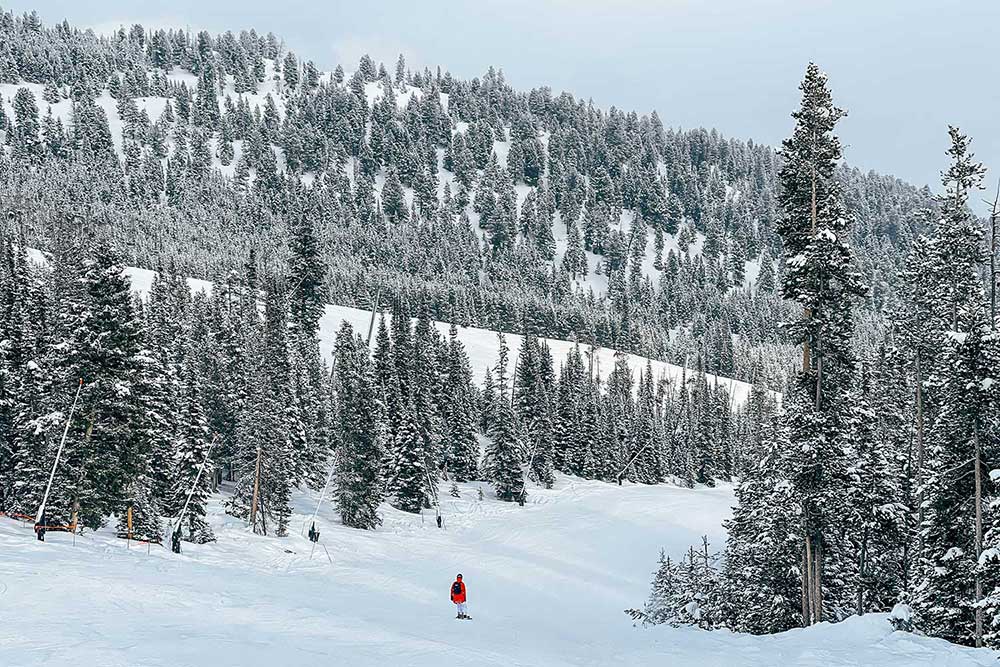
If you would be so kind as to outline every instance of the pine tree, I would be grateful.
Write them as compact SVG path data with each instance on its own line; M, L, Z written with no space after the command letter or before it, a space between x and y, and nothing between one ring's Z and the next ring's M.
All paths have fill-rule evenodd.
M337 472L337 502L344 524L353 528L372 529L382 524L376 510L382 497L381 467L384 450L379 424L381 420L382 406L375 388L375 379L368 348L363 339L355 335L352 327L345 321L338 333L335 347L336 361L336 387L339 433L339 446Z
M839 485L844 476L849 446L845 424L852 410L848 398L854 363L850 345L853 332L851 300L865 290L854 270L847 238L849 229L835 169L841 156L840 142L831 131L844 112L833 105L826 79L815 64L810 63L801 86L802 107L791 116L797 121L792 137L783 142L779 202L783 212L778 225L787 258L782 295L802 305L803 317L787 326L792 341L803 346L802 369L787 399L786 409L792 453L790 477L802 509L803 541L801 546L803 563L802 606L805 624L845 614L852 597L849 585L830 577L824 582L824 572L834 573L849 557L835 540L842 532L842 495Z
M382 210L391 222L404 222L409 216L409 212L404 196L402 185L399 179L398 175L394 169L389 169L385 184L382 190Z
M476 414L472 383L472 376L468 358L458 337L457 328L453 323L450 328L447 352L446 381L447 385L443 404L444 416L442 445L445 453L447 469L456 480L465 482L475 479L478 471L479 445L475 432Z
M528 335L524 339L518 359L517 370L514 381L518 418L524 426L531 467L529 473L537 481L550 488L553 482L552 468L553 464L554 417L553 413L555 381L551 357L546 346L541 345L534 336Z
M650 595L642 610L627 610L626 613L646 625L673 624L677 617L678 580L677 567L661 548L657 569L652 580Z
M942 177L946 193L941 199L941 216L935 227L925 279L934 297L929 328L940 332L937 366L931 369L930 385L934 386L934 418L928 433L926 470L922 471L921 577L914 600L917 626L927 633L960 643L981 645L984 632L982 599L997 583L997 568L982 566L985 496L993 486L986 472L996 466L996 392L993 379L997 377L1000 356L979 273L984 261L982 228L968 209L968 194L980 185L984 170L969 150L969 139L953 127L949 129L952 143L948 153L953 161Z
M152 494L149 480L143 476L136 479L132 484L127 494L126 509L119 518L116 532L119 537L127 537L133 540L149 541L155 543L160 543L163 537L163 531L158 504ZM129 528L128 515L128 509L131 509L131 529Z
M136 388L142 381L144 368L141 362L141 328L135 312L129 281L114 249L100 241L94 249L68 248L65 257L72 265L59 267L59 279L66 300L60 307L60 335L65 337L63 344L56 347L55 365L59 368L62 390L52 401L57 405L70 406L77 378L83 378L83 389L66 446L64 474L61 487L79 510L79 520L88 527L98 528L106 517L122 510L127 486L136 475L141 464L144 445L139 427L146 409Z
M392 485L394 499L393 506L406 512L417 513L428 503L429 493L428 485L429 473L427 469L427 454L424 448L424 439L417 421L416 411L411 400L403 411L401 424L395 438L394 449L395 456Z
M498 392L488 434L491 440L487 448L484 463L485 478L494 484L497 497L506 501L522 500L525 494L524 483L524 474L521 467L523 444L518 432L516 419L507 396L508 378L507 374L508 350L504 336L498 333L499 345L498 362L496 373Z
M786 477L784 450L789 446L786 427L780 425L777 431L765 434L766 449L762 458L750 466L736 490L737 503L732 517L725 525L728 534L724 563L725 587L723 613L732 629L757 634L780 632L802 624L800 568L801 536L797 527L800 523L794 489Z
M37 103L33 93L29 89L22 87L16 91L12 101L14 116L13 134L9 139L12 149L13 158L29 161L40 159L42 155L42 150Z
M298 67L298 62L293 52L289 51L284 58L282 65L282 73L287 89L292 92L297 88L300 80L300 75Z
M176 528L182 531L182 539L201 544L215 540L211 528L205 520L207 511L206 504L212 489L212 463L210 457L211 438L202 405L201 387L192 370L188 369L184 377L177 431L174 444L175 462L173 496L171 504L171 513L180 524ZM179 515L183 509L187 501L186 513L183 518Z

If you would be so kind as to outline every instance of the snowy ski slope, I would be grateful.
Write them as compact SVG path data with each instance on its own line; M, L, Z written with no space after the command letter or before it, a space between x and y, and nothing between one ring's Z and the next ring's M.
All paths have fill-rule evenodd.
M127 546L107 530L76 537L52 532L39 544L28 527L0 517L0 665L7 667L65 666L126 667L435 666L695 665L699 667L842 666L995 665L998 653L956 647L940 641L892 631L882 614L765 637L664 627L635 629L622 610L642 604L660 547L676 558L705 532L716 546L722 543L721 521L729 514L732 490L632 485L618 486L560 476L553 490L532 488L526 507L496 501L484 483L485 500L477 500L477 483L460 485L461 498L449 497L447 482L441 487L444 530L436 528L431 510L422 517L383 507L384 525L374 532L341 527L329 502L319 513L320 544L310 560L311 543L299 533L316 505L316 494L298 494L289 538L253 536L240 520L221 514L221 498L214 497L209 513L219 541L205 545L184 545L184 554L175 555L160 547ZM456 622L447 589L458 571L468 584L471 622Z

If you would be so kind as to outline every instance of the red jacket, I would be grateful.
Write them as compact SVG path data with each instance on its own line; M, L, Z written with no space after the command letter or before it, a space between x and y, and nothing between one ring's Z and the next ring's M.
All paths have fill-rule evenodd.
M451 601L456 604L463 603L466 601L466 588L464 582L457 579L451 586Z

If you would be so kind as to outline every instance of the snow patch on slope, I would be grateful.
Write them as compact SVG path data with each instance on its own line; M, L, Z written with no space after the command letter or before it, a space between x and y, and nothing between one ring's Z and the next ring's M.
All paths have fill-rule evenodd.
M331 360L337 331L346 320L356 332L366 336L372 321L371 311L344 306L327 305L320 321L319 341L321 353L326 361ZM458 337L466 348L475 382L481 385L489 368L494 370L497 364L498 335L495 331L473 327L458 327ZM606 377L614 366L616 351L608 348L581 346L586 364L592 354L594 372ZM751 389L751 384L708 374L707 379L710 385L718 384L727 388L734 406L745 404ZM656 360L647 360L656 378L664 377L676 387L684 376L693 377L693 370ZM149 293L155 271L127 266L125 273L130 277L134 289L143 297ZM546 338L556 364L563 361L576 344L570 341ZM521 335L508 333L504 335L511 352L508 361L508 377L513 377L514 364L523 339ZM647 358L629 354L625 356L635 375L646 370ZM211 294L212 282L188 278L188 283L193 291L203 290ZM450 323L436 322L436 327L442 335L447 335ZM391 315L385 315L387 324L391 323Z

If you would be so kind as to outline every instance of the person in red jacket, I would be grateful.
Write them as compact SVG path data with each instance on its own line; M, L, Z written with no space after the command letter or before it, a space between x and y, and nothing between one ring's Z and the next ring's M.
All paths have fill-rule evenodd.
M455 581L451 586L450 596L452 601L457 607L458 614L455 618L462 619L466 619L470 618L466 612L466 601L467 597L466 590L462 575L458 574Z

